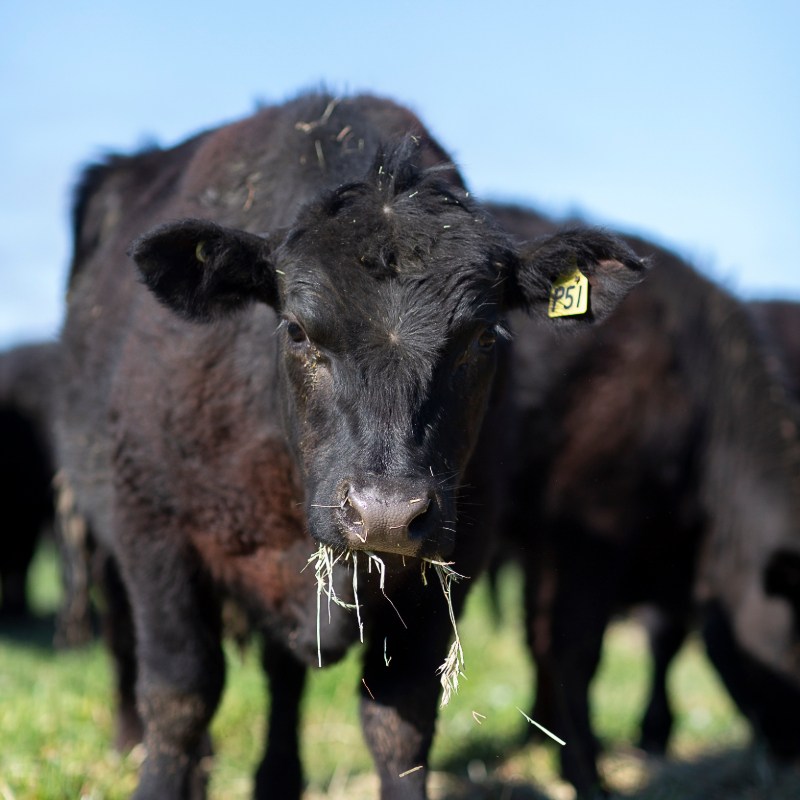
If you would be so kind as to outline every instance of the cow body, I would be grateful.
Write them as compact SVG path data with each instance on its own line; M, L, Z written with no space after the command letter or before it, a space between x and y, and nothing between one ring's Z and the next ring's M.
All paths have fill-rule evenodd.
M421 580L421 559L453 561L460 573L477 576L492 546L504 478L495 450L505 445L501 426L508 347L503 338L505 313L516 304L542 317L553 280L572 263L581 266L593 281L593 319L603 316L640 277L642 265L623 245L595 232L574 232L520 251L469 198L457 172L411 113L383 99L309 95L165 150L112 160L87 172L76 196L75 249L64 333L64 396L59 429L60 454L79 509L114 566L114 650L120 662L121 740L134 739L140 716L147 748L137 798L201 796L205 731L223 687L224 663L220 642L220 602L229 595L247 608L251 623L264 634L264 660L272 695L267 751L256 777L256 796L297 797L302 783L295 730L306 665L336 661L359 636L356 615L333 605L317 636L317 584L307 559L320 543L350 561L335 565L332 581L339 598L354 604L353 570L359 570L359 608L366 642L361 711L364 733L380 774L383 797L424 797L425 769L399 776L427 761L440 685L435 672L447 653L450 618L439 587ZM465 526L458 517L458 490L466 483L479 510ZM386 566L384 588L366 574L367 553L377 553ZM452 590L456 612L467 588L463 582Z
M57 370L57 347L53 342L20 346L0 354L0 488L3 510L3 532L0 538L0 582L3 588L0 603L0 616L4 618L17 617L28 613L25 589L27 571L42 529L53 521L52 481L54 472L52 419L53 387Z
M693 612L703 616L709 652L735 699L779 754L800 751L800 732L793 712L800 700L800 672L793 656L797 646L796 587L792 582L800 549L800 521L796 411L770 366L759 331L745 307L675 257L641 240L627 239L637 253L653 257L654 269L608 321L563 352L556 369L540 355L548 350L539 332L527 333L522 320L515 349L516 403L524 434L511 497L539 499L517 505L508 520L508 534L522 548L527 565L528 636L539 674L535 716L569 743L561 755L565 774L583 794L597 786L596 746L589 724L587 690L599 660L603 632L613 611L643 602L657 606L662 620L652 639L656 665L653 697L641 729L644 745L663 750L671 719L664 687L665 669L682 642ZM507 229L522 237L554 229L545 217L502 207L493 210Z
M778 380L795 399L800 400L800 302L772 300L768 301L750 301L747 306L753 316L768 353L768 364Z

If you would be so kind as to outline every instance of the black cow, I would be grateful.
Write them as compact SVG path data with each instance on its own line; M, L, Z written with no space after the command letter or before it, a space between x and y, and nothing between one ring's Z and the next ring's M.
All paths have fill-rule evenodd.
M0 536L0 617L7 619L27 615L26 584L27 571L43 528L53 522L53 480L52 390L57 368L57 346L54 342L18 346L0 354L0 507L2 511L2 526Z
M750 301L748 307L753 316L768 353L768 364L778 380L785 386L788 392L800 402L800 303L788 301L772 300L768 301Z
M363 619L366 643L360 716L386 798L422 797L439 691L437 669L448 653L450 618L439 587L421 580L422 559L449 560L463 574L476 577L491 550L505 479L499 454L512 434L503 423L508 352L505 314L517 307L546 323L550 291L556 278L577 266L590 278L589 313L548 323L561 330L574 330L607 314L642 275L643 262L620 242L597 231L572 231L520 248L470 199L455 168L413 115L390 102L366 96L342 99L312 94L200 135L173 149L115 158L86 172L75 205L75 249L64 332L64 399L59 430L60 456L81 513L118 566L126 599L115 604L120 657L129 659L135 635L136 661L121 695L131 703L133 675L147 752L136 797L163 798L202 794L205 732L224 685L224 661L220 643L220 601L230 595L246 606L265 639L264 660L272 696L267 751L256 777L256 796L298 797L302 785L295 730L306 665L336 661L359 635L357 618ZM334 569L334 588L351 605L357 559L358 614L333 607L317 635L317 587L312 569L301 571L320 542L342 558ZM385 587L367 578L367 550L385 563ZM459 488L470 485L471 526L458 517ZM456 614L462 605L467 582L451 592Z
M662 620L652 640L656 666L653 697L642 725L643 745L662 750L672 721L664 687L665 668L683 641L693 610L702 615L708 651L735 699L778 754L800 753L800 665L797 661L800 590L800 466L796 410L770 364L770 352L746 307L673 255L643 240L627 237L634 252L653 258L653 270L604 324L576 340L555 359L543 357L551 350L541 331L518 319L514 369L516 414L522 418L523 440L512 486L515 505L506 522L507 533L524 553L529 642L538 668L538 694L533 716L568 742L561 752L564 775L585 795L597 787L596 744L589 725L587 690L598 663L604 629L613 611L639 603L655 604ZM521 208L491 208L506 229L523 239L557 229L554 222Z
M666 688L666 673L673 657L677 654L689 631L689 619L684 615L675 616L661 609L659 613L645 615L654 665L650 697L641 728L640 747L656 754L665 754L674 719ZM777 383L789 394L790 402L800 402L800 303L773 300L748 302L747 309L753 319L764 351L767 367ZM710 615L705 626L705 634L712 657L717 652L717 666L745 710L755 702L743 695L731 670L741 659L740 655L732 658L719 648L715 635L714 616ZM757 712L750 712L750 716L758 725Z

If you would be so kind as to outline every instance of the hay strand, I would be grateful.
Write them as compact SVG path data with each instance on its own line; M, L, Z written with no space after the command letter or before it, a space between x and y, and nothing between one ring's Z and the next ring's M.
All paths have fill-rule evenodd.
M333 569L336 563L350 558L352 551L348 551L336 554L330 546L321 543L318 548L307 561L307 565L315 562L315 578L317 586L317 625L318 665L322 668L321 651L321 634L320 623L322 594L326 593L328 600L328 609L329 625L331 621L331 610L330 605L331 601L347 609L356 609L360 628L361 624L360 613L356 594L356 605L349 604L339 599L336 593L333 583ZM354 574L354 590L356 586L356 578Z
M445 562L433 560L426 560L434 566L447 602L451 622L455 638L453 643L444 662L437 670L443 690L440 709L449 704L452 694L458 694L458 681L460 676L466 679L464 668L465 662L452 604L451 593L452 583L464 577L452 569L451 562Z
M555 741L560 745L565 746L566 742L558 737L550 731L527 715L518 707L516 707L519 712L526 718L526 720L538 728L544 733Z
M405 771L397 777L402 778L408 775L418 771L424 768L424 765L421 765Z
M381 558L370 551L364 551L369 558L370 570L372 562L375 562L376 566L380 572L380 589L384 596L392 606L405 629L407 629L407 626L395 605L385 592L385 581L386 567L385 563Z

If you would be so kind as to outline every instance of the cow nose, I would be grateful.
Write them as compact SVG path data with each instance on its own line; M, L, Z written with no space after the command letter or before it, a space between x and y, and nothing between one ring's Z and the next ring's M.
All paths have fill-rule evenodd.
M344 516L347 530L346 534L352 546L362 549L378 550L406 555L415 555L420 551L423 541L434 529L439 516L437 499L434 489L424 482L404 482L385 479L361 483L351 482L345 487L344 502Z

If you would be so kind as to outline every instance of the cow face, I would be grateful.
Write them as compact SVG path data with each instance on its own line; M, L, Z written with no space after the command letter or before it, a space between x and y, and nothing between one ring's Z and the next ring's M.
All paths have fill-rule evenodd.
M525 306L531 313L544 316L553 280L577 264L593 281L592 310L583 320L553 323L569 329L607 313L642 275L642 263L619 241L593 231L567 232L519 250L461 190L441 182L435 172L419 172L400 151L378 160L364 181L346 185L302 209L292 229L261 237L195 219L164 226L136 240L131 251L149 288L166 304L187 318L203 321L229 313L254 300L271 304L281 316L278 332L281 398L287 438L305 484L308 522L313 536L325 544L414 556L443 557L452 549L457 516L457 489L480 430L500 350L508 336L503 315L514 306Z

